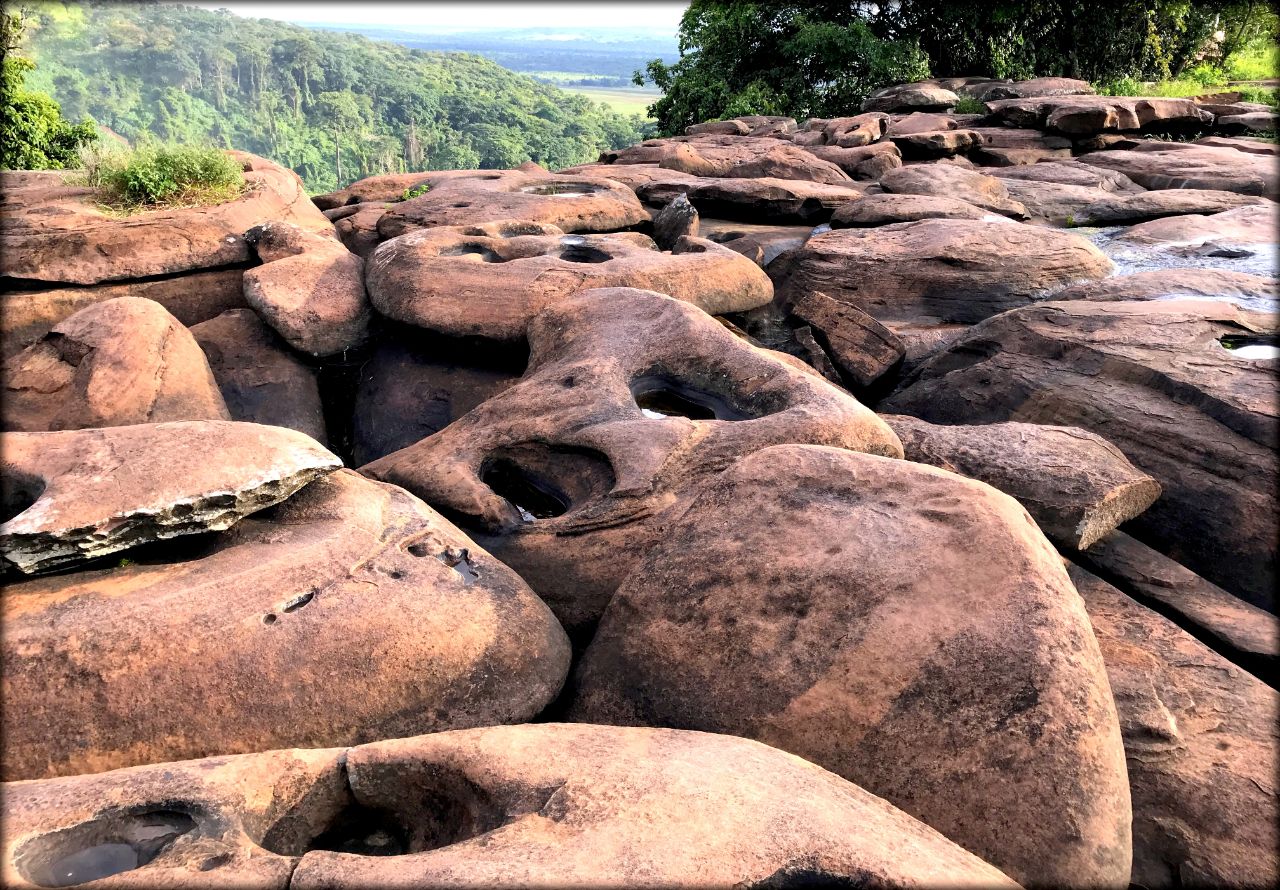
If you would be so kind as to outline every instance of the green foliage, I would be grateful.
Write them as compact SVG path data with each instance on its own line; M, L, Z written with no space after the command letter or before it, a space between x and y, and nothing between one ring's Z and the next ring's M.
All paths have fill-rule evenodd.
M85 183L100 190L103 203L120 209L133 210L159 206L186 206L221 202L232 199L243 192L246 185L240 165L219 148L183 145L145 144L133 150L91 150L82 153Z
M75 125L64 118L59 104L46 94L26 89L24 83L26 76L36 68L35 63L16 54L23 26L19 16L0 11L0 42L4 55L0 80L0 169L60 169L75 165L79 148L96 140L99 136L91 120Z
M428 193L430 189L430 183L425 183L410 189L406 189L401 196L401 201L406 201Z
M975 98L967 96L961 95L955 105L954 109L954 113L959 114L987 114L987 110L984 103Z
M866 23L853 12L854 4L826 2L726 2L722 0L692 0L681 21L681 59L672 66L655 59L633 78L639 86L649 79L666 94L649 108L663 133L678 133L691 123L746 114L782 114L799 118L845 114L876 89L894 83L918 79L928 75L927 60L911 40L884 41L876 37Z
M1280 106L1280 90L1274 87L1254 86L1237 86L1230 89L1240 93L1240 102L1249 102L1260 103L1275 106Z
M1280 76L1280 46L1271 44L1234 55L1225 65L1224 70L1228 80L1238 81L1261 80L1271 79Z
M269 157L298 172L312 192L329 191L366 175L421 170L510 167L531 160L553 169L594 160L602 150L632 144L647 136L641 117L616 114L585 98L508 71L478 56L416 50L355 35L166 4L32 2L27 48L40 62L38 86L60 100L70 115L88 115L132 143L149 137L164 141L234 147Z

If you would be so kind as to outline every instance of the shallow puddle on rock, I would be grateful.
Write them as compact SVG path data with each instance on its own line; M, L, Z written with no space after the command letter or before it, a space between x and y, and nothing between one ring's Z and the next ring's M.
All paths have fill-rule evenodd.
M1241 272L1273 279L1280 276L1274 245L1250 245L1250 250L1244 252L1228 250L1221 245L1150 245L1115 240L1127 227L1112 226L1108 227L1077 227L1068 230L1094 243L1116 266L1115 276L1120 276L1149 271L1184 269L1210 269ZM1224 296L1220 298L1257 311L1277 311L1277 300L1263 297L1246 298ZM1220 299L1213 297L1196 297L1200 299Z
M105 843L74 852L54 862L49 866L51 880L47 887L67 887L103 878L138 868L140 864L137 853L131 845L123 843Z
M1233 357L1244 360L1272 360L1280 358L1280 340L1274 337L1236 337L1229 336L1220 338L1219 343L1225 351Z
M646 408L641 408L641 412L644 417L648 419L653 419L662 420L667 419L668 415Z

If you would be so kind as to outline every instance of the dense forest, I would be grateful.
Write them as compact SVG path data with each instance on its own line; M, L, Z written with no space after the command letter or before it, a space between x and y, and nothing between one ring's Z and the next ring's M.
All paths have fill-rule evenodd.
M241 148L273 159L299 172L312 191L328 191L368 174L422 169L507 168L531 159L553 169L594 159L602 149L632 144L645 136L642 118L621 116L589 100L514 73L475 55L421 51L361 37L174 4L23 3L23 51L37 66L26 74L26 88L51 94L71 121L87 117L132 143L143 138Z

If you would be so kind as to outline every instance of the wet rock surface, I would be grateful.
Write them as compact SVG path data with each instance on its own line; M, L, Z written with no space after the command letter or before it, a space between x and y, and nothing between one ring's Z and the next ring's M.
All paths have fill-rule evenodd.
M803 756L885 798L1020 881L1032 885L1125 885L1129 870L1129 802L1118 726L1096 641L1058 557L1018 504L987 486L921 465L830 448L789 446L766 449L741 459L709 486L613 598L576 675L571 718L587 722L666 726L745 735ZM1004 814L999 822L969 818L977 810ZM1017 833L1000 830L1005 818L1021 826Z

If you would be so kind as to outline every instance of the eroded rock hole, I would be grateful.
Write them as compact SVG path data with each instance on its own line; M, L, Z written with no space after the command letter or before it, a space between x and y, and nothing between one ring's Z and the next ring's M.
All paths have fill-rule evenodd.
M524 186L519 190L525 193L548 197L569 198L586 196L602 190L598 187L587 183L548 183Z
M18 516L34 505L46 488L43 480L35 476L7 473L0 477L0 523L6 522Z
M499 450L490 456L481 467L480 478L497 494L513 505L525 522L561 516L593 497L605 494L614 486L615 478L610 464L603 454L583 449L559 448L534 442Z
M755 415L742 410L723 396L707 392L665 375L647 375L632 381L631 391L637 405L646 417L655 418L670 417L683 417L695 420L728 420L733 421L749 419Z
M440 255L453 257L468 256L476 256L486 263L495 263L504 262L503 258L494 251L483 245L475 243L465 243L441 251Z
M197 828L195 820L188 814L170 810L155 810L100 818L71 828L33 839L20 850L15 858L20 870L29 881L43 887L68 887L138 869L152 862L179 838Z
M600 249L583 244L570 243L561 248L559 255L560 259L570 262L579 263L604 263L614 258L610 254Z
M327 828L310 842L306 850L320 850L366 856L389 856L402 855L409 852L408 832L392 813L352 804L337 815Z
M1219 338L1219 344L1234 357L1247 360L1259 360L1280 358L1280 337L1272 336L1229 335Z

